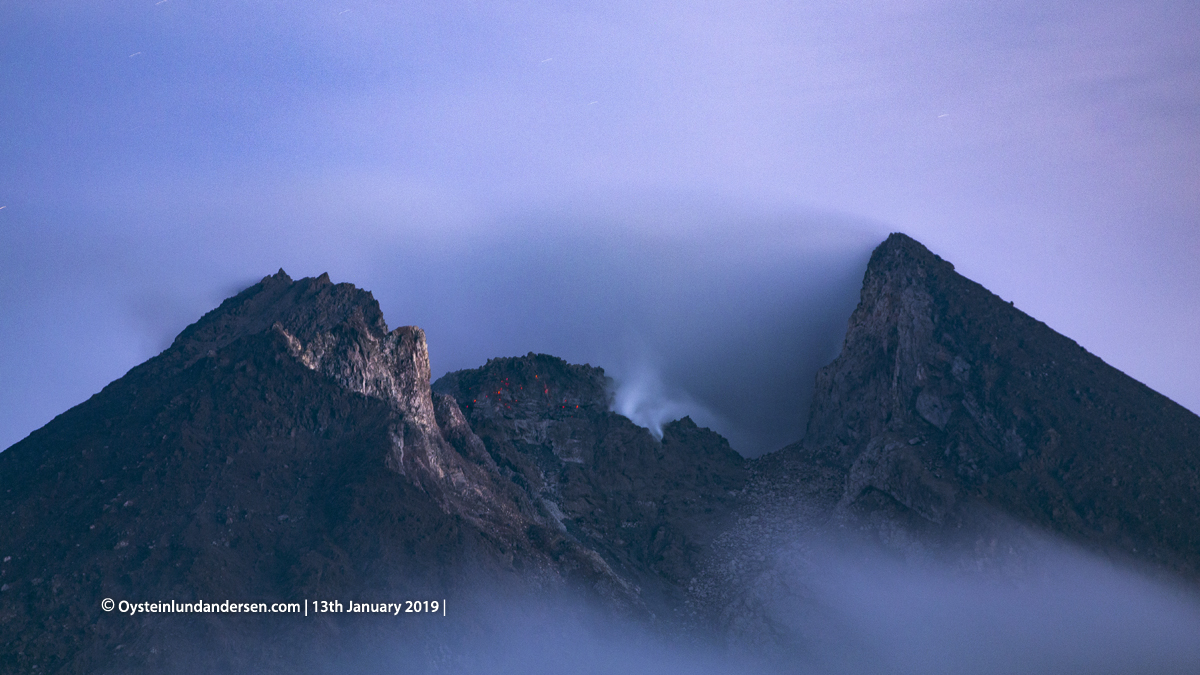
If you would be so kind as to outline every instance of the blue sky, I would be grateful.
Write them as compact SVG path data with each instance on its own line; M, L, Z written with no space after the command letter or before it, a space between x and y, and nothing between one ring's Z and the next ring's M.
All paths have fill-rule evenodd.
M429 6L403 3L148 0L143 2L7 2L0 6L0 397L0 448L9 445L167 345L174 334L226 296L283 266L294 277L323 273L373 290L391 324L426 327L435 371L479 365L488 357L543 351L605 367L668 412L688 412L726 432L743 451L760 452L799 436L813 370L835 354L869 249L893 230L913 235L969 276L1116 366L1196 412L1200 406L1200 120L1200 7L1187 2L991 2L629 3L447 2Z

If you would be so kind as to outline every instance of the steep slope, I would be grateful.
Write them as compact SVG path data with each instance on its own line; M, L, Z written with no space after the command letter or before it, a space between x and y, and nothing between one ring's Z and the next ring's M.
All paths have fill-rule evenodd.
M1200 568L1200 418L1110 366L1076 344L954 271L954 267L905 235L893 234L874 251L865 275L860 304L853 313L840 356L819 372L805 440L762 463L774 477L782 478L790 467L823 468L834 479L825 492L836 497L839 512L905 523L910 531L936 531L961 525L974 506L985 505L1017 520L1105 550L1146 560L1194 577Z
M94 672L103 666L122 671L206 663L219 668L223 654L183 655L221 643L233 670L295 664L294 649L313 640L313 627L292 616L125 616L101 611L100 600L290 602L306 599L442 597L493 577L556 585L577 577L595 583L595 570L572 562L582 553L554 551L541 533L549 528L523 492L488 465L460 455L446 440L436 418L462 418L452 401L433 404L424 335L414 326L389 331L371 294L323 277L292 282L282 271L239 294L184 331L171 347L0 455L0 503L8 516L0 522L5 561L0 564L0 661L8 671ZM473 439L470 429L454 428L450 437Z
M123 615L102 610L100 600L278 602L354 598L371 601L465 597L481 588L528 589L535 594L573 589L622 615L647 620L679 606L680 588L710 528L706 523L740 486L743 460L720 437L685 420L671 425L663 443L609 409L603 371L542 356L493 361L480 370L454 373L455 396L431 393L425 335L415 326L389 330L371 293L321 277L294 281L281 271L226 301L180 334L170 347L0 455L0 540L4 545L0 574L0 662L7 670L61 672L198 670L281 671L314 666L304 654L327 653L362 631L382 630L394 641L396 624L333 616L307 619L289 615ZM431 623L401 623L407 642L438 650ZM523 385L540 398L512 396Z
M458 599L481 587L545 597L569 589L620 615L691 640L720 639L791 672L801 660L830 652L822 645L855 643L808 587L822 563L811 545L831 529L850 528L902 548L938 547L992 522L1017 523L1194 578L1200 575L1200 419L1131 379L954 271L953 267L904 235L891 235L873 254L840 356L819 373L805 439L778 452L746 462L717 434L683 418L665 426L661 440L609 409L612 384L602 370L543 355L493 359L481 368L450 373L431 386L425 335L417 327L388 328L371 294L325 277L293 281L281 271L228 300L181 333L171 347L0 454L0 649L0 670L19 672L333 672L342 666L317 660L349 645L405 642L407 665L447 664L449 638L429 621L372 622L368 617L192 614L127 616L101 610L102 598L143 602ZM480 627L466 614L452 625L468 634Z
M745 460L730 448L725 439L685 418L665 426L661 442L646 429L609 410L611 382L599 368L569 364L553 356L531 354L523 357L492 359L482 368L448 374L434 383L434 391L457 402L491 458L514 483L520 485L568 539L597 554L618 576L636 585L640 595L657 613L683 611L683 592L703 553L745 484Z

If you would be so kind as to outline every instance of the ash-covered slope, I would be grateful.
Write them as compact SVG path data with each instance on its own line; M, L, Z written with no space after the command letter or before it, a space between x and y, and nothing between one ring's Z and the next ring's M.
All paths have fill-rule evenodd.
M893 234L874 251L865 275L860 304L853 313L840 356L818 374L805 440L763 461L760 468L773 479L786 483L790 474L803 473L824 486L807 488L837 500L836 511L888 528L899 524L916 536L957 528L980 505L1094 548L1146 560L1195 578L1200 568L1200 418L1100 360L1073 342L956 272L952 266L906 235Z

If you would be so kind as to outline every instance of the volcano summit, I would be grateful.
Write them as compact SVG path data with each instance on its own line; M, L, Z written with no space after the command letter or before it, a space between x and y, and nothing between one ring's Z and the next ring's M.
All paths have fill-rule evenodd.
M389 329L371 293L321 277L293 280L281 270L226 301L182 332L170 347L0 454L0 663L10 672L332 672L353 652L357 669L484 672L500 667L471 650L472 641L499 630L486 602L522 608L569 599L581 621L612 620L687 648L759 655L755 667L796 672L871 672L875 666L831 658L825 644L855 640L854 629L831 619L807 540L849 542L904 559L934 559L966 569L1021 567L1045 537L1168 580L1192 594L1200 575L1200 418L1123 374L976 284L909 237L895 233L874 250L840 355L819 373L805 437L774 453L747 461L716 433L683 418L665 425L660 438L611 410L613 384L601 369L540 354L493 359L478 369L452 372L432 384L425 335L414 326ZM304 604L303 613L118 613L101 608L105 598L135 602ZM386 617L315 611L314 600L371 604L437 600L445 616Z

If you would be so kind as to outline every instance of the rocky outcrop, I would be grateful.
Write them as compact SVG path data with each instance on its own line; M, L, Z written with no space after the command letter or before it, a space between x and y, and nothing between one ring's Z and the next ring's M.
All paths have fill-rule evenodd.
M680 421L662 442L608 409L608 381L600 370L546 357L496 361L443 379L447 393L432 394L425 334L417 327L388 328L371 293L321 277L292 281L282 270L225 302L180 334L171 347L0 455L0 504L11 516L0 521L6 560L0 564L0 661L6 670L43 672L154 671L183 662L250 671L294 668L303 650L358 624L347 621L297 626L280 617L122 617L101 611L100 599L281 602L306 599L448 597L482 586L547 592L572 587L620 613L647 619L664 608L701 541L693 520L724 506L740 480L741 460L718 435ZM188 650L217 644L230 653L224 665ZM258 652L269 636L278 649Z
M1089 545L1151 561L1193 576L1200 568L1200 418L1101 361L1070 340L954 271L953 266L905 235L893 234L873 252L840 355L818 374L805 440L783 452L783 456L837 469L840 512L893 510L939 528L960 524L972 505L986 505L1014 518Z
M610 411L612 383L600 368L569 364L555 357L530 353L525 357L493 359L480 369L450 373L434 384L435 391L454 397L488 454L508 479L525 490L566 540L592 553L619 577L638 589L639 596L656 613L682 611L685 588L708 545L733 507L746 479L745 461L717 434L684 418L664 427L661 441L623 416Z
M0 669L9 672L165 672L204 669L272 672L279 664L292 663L314 636L288 615L125 615L101 610L104 597L133 602L174 601L294 602L316 598L344 598L351 592L388 597L438 594L461 583L465 569L505 575L493 554L498 539L462 520L415 482L386 468L394 443L390 431L401 420L387 402L348 391L292 358L282 335L269 330L235 339L165 379L154 375L168 366L163 359L138 368L0 455L0 502L9 515L0 525L6 560L0 568L3 603L0 607Z
M188 634L193 646L225 641L247 648L230 656L233 670L296 662L287 653L255 653L257 640L276 630L284 652L309 642L313 634L301 630L290 643L284 619L252 621L235 617L124 618L101 611L100 599L278 601L341 597L440 597L495 577L550 588L574 583L592 584L605 575L589 551L556 549L555 527L520 488L503 477L451 397L432 397L424 334L415 326L389 330L371 294L325 277L294 281L281 271L231 298L184 331L171 347L0 455L0 503L10 516L0 521L6 559L0 567L3 670L88 673L105 664L120 671L154 670L186 660L171 635ZM636 607L636 591L607 594ZM625 583L609 571L610 586Z
M302 365L331 379L348 391L383 401L394 411L396 418L388 430L392 448L386 466L407 477L442 502L448 511L459 512L480 523L490 520L493 527L506 527L520 519L504 499L497 499L491 478L458 455L443 439L436 417L431 393L428 350L422 329L409 325L390 331L372 295L349 284L333 284L326 275L294 282L282 270L230 299L183 332L161 359L171 365L190 365L202 354L210 354L246 336L269 332L280 335L288 353Z

